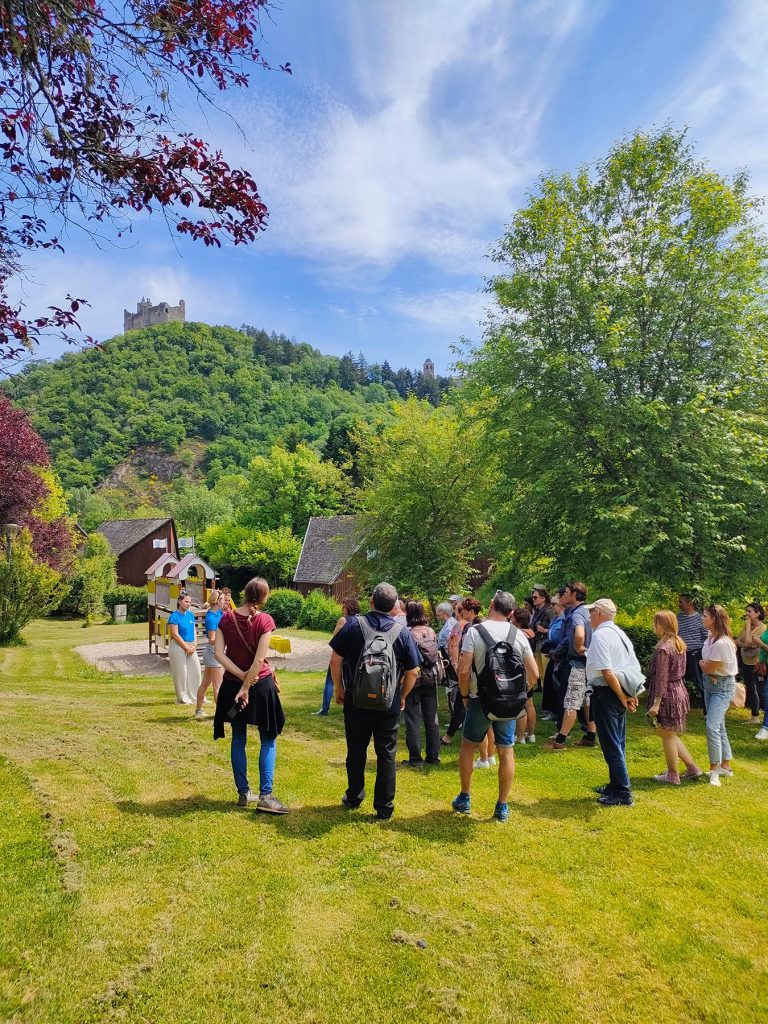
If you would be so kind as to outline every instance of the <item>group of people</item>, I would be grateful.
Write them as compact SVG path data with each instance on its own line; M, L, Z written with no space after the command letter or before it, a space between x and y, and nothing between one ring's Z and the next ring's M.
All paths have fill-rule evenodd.
M705 780L715 787L734 773L725 716L735 694L737 673L744 678L754 718L765 708L768 637L762 606L750 603L744 628L734 639L726 609L714 604L698 612L688 595L681 595L679 613L661 609L653 619L658 642L644 674L628 635L616 623L617 606L607 597L587 604L587 586L571 580L554 594L538 585L519 607L512 594L497 590L484 617L477 599L453 595L435 608L440 632L432 630L422 601L402 601L390 583L376 585L364 615L357 601L347 601L330 641L331 653L321 709L315 714L328 715L333 700L344 708L347 785L341 803L352 810L365 800L365 768L371 739L377 762L373 806L377 820L388 820L394 811L400 717L404 713L408 757L401 763L408 768L439 764L441 747L448 747L461 729L459 760L460 791L451 804L457 813L470 814L472 771L498 765L498 797L493 814L502 823L510 817L508 799L515 772L514 744L536 743L535 690L542 687L541 716L554 721L556 731L543 747L553 752L566 752L575 723L581 723L580 747L599 746L607 766L608 782L598 788L598 803L607 807L632 805L633 795L626 760L626 714L635 712L644 693L649 721L660 735L666 766L654 779L661 784L678 786L685 780ZM227 721L232 729L231 759L239 806L282 815L289 810L273 793L277 738L285 722L278 683L266 657L275 622L262 610L270 595L267 581L256 577L247 584L239 608L225 594L211 593L205 623L210 649L204 656L208 680L202 679L195 696L196 713L201 710L207 684L215 687L214 738L223 737ZM487 677L486 661L505 643L524 674L525 686L519 712L508 719L487 712L477 682ZM687 681L699 688L704 700L709 768L700 769L682 740L690 705ZM259 729L259 795L250 790L246 753L248 726ZM186 631L193 616L183 594L171 634L184 657L191 657ZM438 692L442 683L448 692L449 724L441 737L438 722ZM768 739L768 716L756 737ZM426 752L422 757L422 725Z

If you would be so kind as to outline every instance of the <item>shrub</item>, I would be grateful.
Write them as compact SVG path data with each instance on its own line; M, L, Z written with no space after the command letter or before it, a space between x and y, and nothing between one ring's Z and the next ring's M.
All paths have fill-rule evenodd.
M11 565L3 555L0 560L0 646L20 644L20 632L32 619L44 616L50 609L58 604L65 589L59 573L43 561L38 561L34 551L30 532L25 527L13 542Z
M295 626L299 619L304 605L304 597L296 591L286 588L278 588L270 592L269 600L264 610L271 615L278 627L288 627Z
M110 616L114 614L114 605L119 604L127 604L127 617L129 622L142 622L147 620L148 614L147 588L125 585L118 585L104 594L104 603Z
M332 632L338 619L342 613L341 605L320 590L313 590L305 600L299 616L297 624L300 628L328 632Z
M653 630L646 627L637 625L625 626L618 623L632 642L639 661L645 672L651 656L659 638Z
M116 584L116 556L112 553L106 538L96 532L89 536L78 557L68 580L68 590L58 607L59 614L85 617L87 624L95 617L104 613L104 597Z

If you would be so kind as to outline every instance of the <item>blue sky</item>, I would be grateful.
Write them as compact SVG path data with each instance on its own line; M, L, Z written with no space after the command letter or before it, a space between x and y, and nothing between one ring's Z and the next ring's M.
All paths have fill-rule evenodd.
M83 237L71 236L65 255L41 258L24 290L33 307L57 301L68 291L91 300L81 319L85 331L102 340L121 332L123 307L133 310L141 295L173 303L185 298L188 319L239 326L243 322L296 337L329 353L364 352L368 360L417 367L429 355L441 371L451 363L451 347L463 336L478 340L489 299L482 291L491 267L487 253L542 171L571 168L600 157L622 133L665 123L688 127L699 154L725 173L749 167L755 193L768 194L768 4L763 0L386 0L284 0L266 30L265 53L274 65L290 60L295 74L253 72L250 90L226 97L226 109L242 125L245 140L224 114L187 108L186 126L220 144L230 162L249 167L271 212L268 230L253 246L211 251L170 234L161 217L137 221L127 246L96 249ZM44 341L39 355L54 356L62 347Z

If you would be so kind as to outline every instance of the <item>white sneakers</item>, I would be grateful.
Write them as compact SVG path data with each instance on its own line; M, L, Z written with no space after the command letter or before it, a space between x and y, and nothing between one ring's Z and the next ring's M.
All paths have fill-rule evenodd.
M768 740L768 729L764 725L758 732L755 736L755 740L762 741Z
M719 773L717 770L709 771L709 784L712 786L720 787L721 785Z
M488 768L492 767L496 765L496 760L495 756L491 756L486 759L478 758L474 763L474 768Z
M709 784L713 786L721 786L720 777L733 777L734 773L732 769L728 769L721 766L716 767L718 768L709 771Z

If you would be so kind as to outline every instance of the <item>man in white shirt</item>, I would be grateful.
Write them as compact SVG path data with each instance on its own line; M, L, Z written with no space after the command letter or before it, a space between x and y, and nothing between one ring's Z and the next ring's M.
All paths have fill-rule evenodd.
M601 598L588 606L593 633L587 653L586 668L587 684L592 690L592 712L602 753L609 769L609 784L600 788L599 803L605 806L631 806L633 801L626 763L626 711L635 712L638 705L637 697L629 697L622 688L620 678L625 670L639 668L632 643L623 631L614 623L617 609L613 601L607 598Z
M461 791L452 804L454 811L470 814L470 789L475 750L483 740L489 728L493 728L499 760L499 792L494 817L503 822L508 820L508 796L514 776L515 764L513 747L516 736L516 720L490 721L484 713L477 692L477 678L485 666L487 646L474 624L464 635L459 660L459 693L467 708L459 759ZM509 593L497 591L491 603L488 616L481 624L495 642L506 640L510 633L509 617L516 605L514 597ZM529 690L533 689L538 678L538 669L527 637L518 629L514 638L514 648L522 659Z

